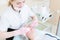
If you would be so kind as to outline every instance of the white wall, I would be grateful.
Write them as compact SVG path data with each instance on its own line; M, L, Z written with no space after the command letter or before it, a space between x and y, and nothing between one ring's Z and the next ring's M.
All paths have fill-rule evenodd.
M31 7L32 6L40 4L40 5L43 4L49 6L49 4L50 0L26 0L26 4Z
M7 3L8 0L0 0L0 15L2 15L2 13L5 9L7 6L8 1Z

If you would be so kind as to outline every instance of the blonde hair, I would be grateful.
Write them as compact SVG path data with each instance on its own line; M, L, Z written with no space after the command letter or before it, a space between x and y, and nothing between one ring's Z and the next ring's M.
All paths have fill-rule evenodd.
M15 0L9 0L8 5L9 6L13 5L10 3L14 1Z
M13 5L10 3L16 0L9 0L8 5L9 6ZM23 0L24 2L26 1L24 0Z

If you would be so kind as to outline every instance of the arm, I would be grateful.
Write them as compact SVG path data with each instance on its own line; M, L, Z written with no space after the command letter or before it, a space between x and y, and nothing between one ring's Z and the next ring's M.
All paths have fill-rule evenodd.
M6 32L9 27L10 24L9 23L6 16L4 14L2 17L1 15L0 26L0 37L3 38L7 38L18 35L25 34L29 31L28 29L30 28L23 27L25 28L21 28L17 30L10 32Z
M37 16L32 13L30 17L32 18L32 20L29 24L28 22L28 28L29 26L31 30L26 34L30 39L31 40L35 40L35 33L34 35L35 31L35 28L38 24L38 20Z
M32 21L27 24L26 26L32 28L33 28L38 25L38 20L36 16L34 15L35 16L31 16Z
M10 32L1 32L0 30L0 37L3 38L8 38L13 36L26 34L29 30L30 29L25 27L23 28L22 28L18 30Z
M36 31L35 29L31 29L31 31L30 31L26 34L29 39L31 40L35 40L35 38L37 34L36 33L35 35Z
M32 27L34 27L38 25L38 20L36 16L32 16L31 19L32 17L32 21L29 26Z
M13 32L2 32L2 31L0 31L0 36L1 38L8 38L19 34L17 34L18 31L13 31ZM16 34L15 34L16 33Z

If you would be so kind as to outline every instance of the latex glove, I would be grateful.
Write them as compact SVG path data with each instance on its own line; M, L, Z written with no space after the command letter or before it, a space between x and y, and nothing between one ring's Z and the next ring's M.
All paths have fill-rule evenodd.
M30 31L30 28L28 27L23 27L19 29L18 32L19 33L23 35Z

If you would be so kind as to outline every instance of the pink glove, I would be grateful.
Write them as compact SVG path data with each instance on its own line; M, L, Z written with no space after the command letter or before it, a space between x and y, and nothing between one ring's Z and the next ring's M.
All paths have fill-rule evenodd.
M28 25L30 28L36 28L34 27L38 25L38 22L37 21L33 21L32 23Z
M30 28L26 27L21 27L23 28L20 28L18 32L23 35L24 34L25 34L30 31Z

